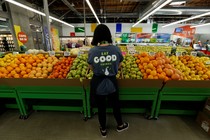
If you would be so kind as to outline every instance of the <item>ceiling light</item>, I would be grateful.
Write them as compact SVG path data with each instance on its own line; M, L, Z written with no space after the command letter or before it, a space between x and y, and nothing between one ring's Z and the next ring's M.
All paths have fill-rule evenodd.
M54 17L50 16L49 17L49 18L56 21L64 24L71 27L75 27L74 26L68 23Z
M0 25L0 27L7 28L9 26L4 25Z
M183 12L179 10L167 9L161 9L157 11L166 12L174 12L179 15L183 14L181 13Z
M191 26L191 28L194 28L206 26L210 25L210 23L204 23L206 24L202 24Z
M0 17L1 22L2 21L6 21L6 18L2 18Z
M97 20L99 24L101 24L92 6L89 0L86 0L87 3L92 12Z
M37 10L25 5L20 3L13 0L4 0L15 5L23 8L38 14L44 16L46 16L45 13L42 12ZM49 18L64 24L71 27L75 27L74 26L63 21L51 16L49 16Z
M181 5L186 3L186 1L176 1L178 2L173 2L168 5L170 5L174 6L177 5Z
M151 12L146 15L136 23L131 27L133 27L140 23L141 22L146 19L151 15L166 5L172 1L173 0L167 0L158 7Z
M210 15L210 12L209 12L202 14L198 15L185 19L171 23L166 25L162 26L162 28L174 25L180 23L188 21L194 19L205 16Z
M20 3L13 0L4 0L15 5L23 8L38 14L44 16L46 15L44 13L30 7Z

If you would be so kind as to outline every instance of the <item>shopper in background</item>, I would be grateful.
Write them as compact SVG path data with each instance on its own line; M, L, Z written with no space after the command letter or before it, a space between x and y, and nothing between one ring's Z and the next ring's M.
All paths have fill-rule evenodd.
M111 34L109 29L106 25L102 24L101 24L96 27L96 28L94 32L93 41L92 39L92 44L94 47L89 51L88 58L88 62L90 67L93 71L94 74L91 81L90 86L90 93L94 95L97 104L98 110L98 117L100 125L100 130L102 137L106 137L107 133L106 126L106 99L108 98L109 103L111 104L113 109L113 113L117 123L117 131L120 132L124 130L128 129L129 125L127 122L123 122L122 120L120 108L118 86L116 76L118 72L118 68L120 67L120 63L123 61L123 57L120 50L117 46L112 45L112 39Z
M190 46L193 50L194 48L194 46L193 46L195 43L195 41L194 38L190 44Z
M76 48L83 47L79 44L74 42L71 42L70 39L66 45L67 45L67 48Z
M208 40L204 43L204 47L207 51L208 49L209 40Z
M3 36L2 44L3 42L4 49L5 51L9 51L9 47L8 43L5 36L4 38Z
M205 45L209 44L209 40L208 40L203 44Z
M202 50L202 46L203 48L201 41L198 41L198 44L200 48L198 49L201 50Z

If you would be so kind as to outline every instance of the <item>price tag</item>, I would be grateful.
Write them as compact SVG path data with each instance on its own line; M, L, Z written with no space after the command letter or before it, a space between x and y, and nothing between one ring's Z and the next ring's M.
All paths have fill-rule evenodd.
M26 50L25 54L29 54L28 50L27 52Z
M72 43L72 48L75 48L76 47L76 43Z
M128 46L127 47L128 50L133 50L131 49L135 50L135 46L132 45L131 47L130 45Z
M65 51L64 54L64 56L70 56L70 52Z
M210 61L208 61L204 63L207 65L210 65Z
M193 56L197 56L197 52L191 52L192 57Z
M92 48L88 47L82 47L79 49L85 50L83 51L88 51Z
M209 126L208 122L204 121L203 121L201 125L201 126L207 133L209 130Z
M49 51L49 55L51 56L55 56L55 51Z
M150 57L151 56L154 56L155 54L155 52L149 52Z
M180 52L176 52L176 56L181 56L183 54Z
M129 50L128 53L132 55L136 54L136 51L134 50Z
M13 55L19 54L19 52L13 52Z

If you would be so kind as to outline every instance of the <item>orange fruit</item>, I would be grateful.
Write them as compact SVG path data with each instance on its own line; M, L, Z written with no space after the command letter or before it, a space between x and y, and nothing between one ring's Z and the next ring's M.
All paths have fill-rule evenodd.
M6 69L9 73L10 72L13 70L13 67L9 66L7 66Z
M153 79L154 78L151 74L150 76L149 74L148 79Z
M150 75L154 76L153 77L157 75L157 72L154 70L150 72Z
M173 79L171 80L179 80L180 78L180 76L179 75L175 73L176 74L172 74L171 78Z
M169 69L166 70L166 75L168 76L172 76L173 72L173 70Z
M15 68L16 73L20 73L21 69L18 67Z
M146 73L149 74L151 73L151 69L146 69Z
M21 73L20 73L22 76L26 74L26 71L21 71Z

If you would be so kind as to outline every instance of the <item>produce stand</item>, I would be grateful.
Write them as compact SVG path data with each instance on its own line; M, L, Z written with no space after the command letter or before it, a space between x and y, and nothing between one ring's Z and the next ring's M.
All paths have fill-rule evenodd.
M57 100L70 100L69 103L73 100L79 100L83 103L82 104L81 106L60 106L59 104L55 105L36 105L32 104L32 108L35 110L47 110L68 111L77 111L84 112L84 117L86 118L87 117L86 110L86 102L84 93L82 85L80 81L78 80L58 79L11 79L10 82L11 86L14 86L17 92L19 99L23 112L22 118L26 119L27 118L29 114L28 105L25 101L27 99L33 99L40 100L38 99Z
M20 115L20 116L24 114L23 113L21 106L16 90L12 87L8 85L8 79L2 79L4 78L0 79L0 98L6 98L15 99L16 103L17 104L7 104L7 102L4 106L7 108L15 108L19 109Z
M157 103L157 106L155 114L155 118L157 118L159 114L164 114L189 115L196 114L198 110L193 109L195 108L187 109L188 110L182 108L183 109L178 109L170 108L164 109L161 105L162 102L166 101L170 102L175 101L179 101L179 102L183 101L190 104L190 102L196 101L200 101L204 103L205 100L209 97L210 97L210 81L175 81L171 80L173 81L167 81L163 88L160 92Z
M142 80L124 79L120 79L119 81L118 79L119 89L119 97L121 101L142 101L140 100L148 101L152 101L151 109L150 114L148 117L148 119L150 119L154 117L154 115L156 104L157 99L159 91L162 87L163 80ZM87 99L87 103L88 117L91 117L90 95L89 85L90 81L88 80L84 80L83 82L86 93ZM123 107L122 110L123 113L145 113L146 111L146 109L145 108L141 108L137 106L134 108L129 108ZM97 108L93 108L92 112L97 112ZM108 111L111 111L109 108Z

